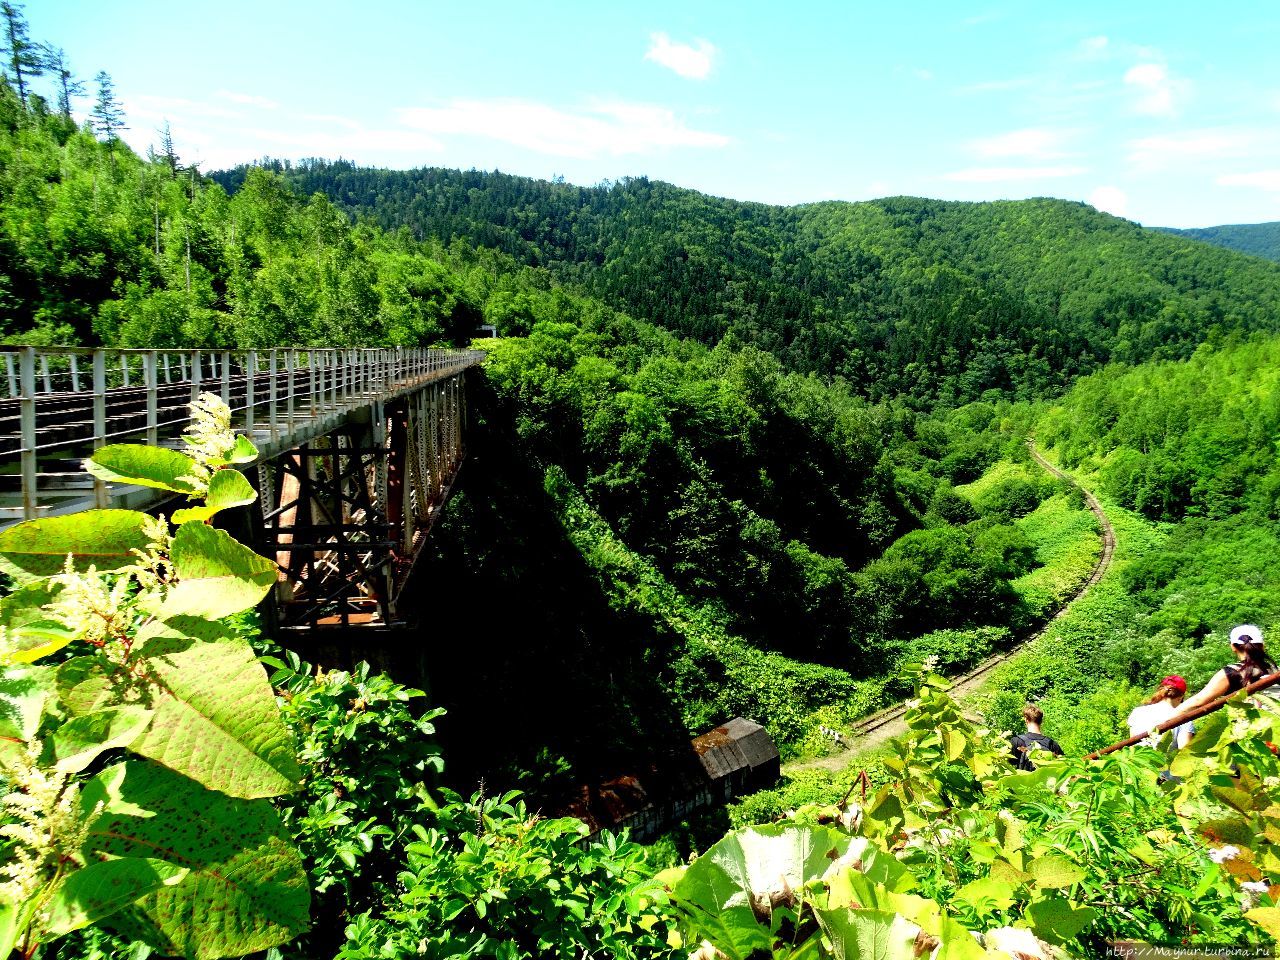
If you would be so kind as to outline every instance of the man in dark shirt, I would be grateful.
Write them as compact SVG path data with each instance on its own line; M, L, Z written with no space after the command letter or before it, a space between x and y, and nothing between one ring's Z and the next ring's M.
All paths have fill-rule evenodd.
M1024 707L1022 712L1027 732L1011 737L1012 761L1019 770L1034 770L1035 765L1029 755L1032 750L1044 749L1059 757L1063 752L1058 743L1040 732L1040 726L1043 721L1043 712L1036 706L1029 704Z

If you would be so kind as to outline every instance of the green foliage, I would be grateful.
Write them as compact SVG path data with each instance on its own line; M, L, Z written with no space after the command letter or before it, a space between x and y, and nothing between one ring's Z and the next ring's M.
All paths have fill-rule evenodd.
M347 942L337 960L387 960L408 955L537 958L549 956L605 955L623 958L667 955L659 915L652 906L654 890L642 847L607 834L584 843L585 825L572 819L544 819L530 813L516 793L465 800L445 790L432 827L415 826L398 881L401 891L382 913L361 914L347 927Z
M265 674L248 643L216 618L241 613L261 600L274 581L274 565L200 522L184 524L173 535L165 520L115 509L17 524L0 534L0 557L24 583L1 601L5 625L0 650L0 777L5 793L0 808L0 935L4 952L32 958L44 942L92 924L105 926L161 952L209 960L274 947L307 928L310 895L301 859L267 798L297 790L301 770ZM115 448L104 457L118 477L160 478L175 486L171 451ZM207 460L180 455L196 479L208 477ZM61 664L26 665L67 648ZM218 413L220 400L205 396L201 408ZM205 595L199 603L186 601L197 583ZM210 437L193 435L194 455ZM219 441L230 451L235 445L229 431Z
M608 304L710 345L728 337L772 352L790 369L839 376L866 395L964 402L992 390L1025 399L1045 394L1106 363L1189 356L1199 342L1221 331L1274 330L1280 301L1280 271L1272 264L1150 230L1072 202L1044 199L976 204L898 197L859 203L820 203L784 208L719 199L641 177L588 188L476 171L362 169L341 161L280 170L307 195L319 191L386 229L407 228L445 243L460 240L500 250L522 264L547 270L560 282L578 284ZM248 189L260 170L242 168L217 175L224 187ZM510 333L523 333L537 312L514 310Z
M1280 222L1238 224L1189 229L1155 228L1160 230L1272 260L1280 260Z
M885 755L890 782L842 807L824 804L792 811L790 823L737 829L692 864L659 875L686 944L704 943L701 956L854 957L875 943L878 955L912 957L939 947L943 956L1050 956L1056 944L1070 956L1104 956L1108 944L1123 938L1158 944L1270 943L1278 860L1268 837L1280 762L1267 746L1278 716L1244 704L1205 721L1190 746L1172 756L1172 771L1185 779L1163 787L1157 773L1171 758L1150 748L1118 753L1098 761L1052 758L1034 771L1020 772L1010 763L1008 740L966 720L936 678L924 675L906 719L908 731Z

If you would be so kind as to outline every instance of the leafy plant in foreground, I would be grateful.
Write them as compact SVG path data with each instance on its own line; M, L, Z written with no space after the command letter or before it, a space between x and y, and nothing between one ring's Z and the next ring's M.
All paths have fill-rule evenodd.
M1109 942L1125 939L1156 943L1268 943L1280 930L1280 860L1275 844L1280 835L1280 763L1271 747L1280 716L1253 704L1232 705L1203 722L1190 746L1177 753L1143 747L1091 761L1060 758L1020 773L1008 761L1007 740L965 719L936 676L918 679L916 702L907 715L908 732L883 761L895 778L861 804L795 810L790 823L736 830L692 864L659 875L685 943L700 943L700 957L919 957L930 951L943 958L1007 956L1104 956ZM1182 782L1165 784L1157 774L1169 764Z
M433 804L424 782L444 766L434 741L434 721L445 711L434 708L414 717L409 704L423 693L400 685L361 662L352 672L316 670L290 651L279 658L268 656L261 658L273 670L270 681L280 700L284 720L297 739L302 776L301 789L275 801L286 827L300 847L316 902L316 928L290 948L290 955L317 956L331 952L342 942L343 930L352 916L376 906L387 889L392 888L412 825L429 815Z
M43 943L98 922L164 953L200 958L234 956L286 942L307 927L310 896L300 858L268 798L296 790L300 774L292 740L252 647L221 620L256 606L275 582L275 565L206 523L218 511L253 502L255 493L235 467L257 457L252 443L230 431L230 410L207 393L195 402L187 452L128 445L104 446L85 463L96 476L187 495L195 504L175 512L176 532L163 519L112 508L32 521L0 531L0 567L17 585L0 603L0 778L4 791L0 838L0 956L32 957Z
M668 953L661 918L652 904L656 890L641 846L607 834L585 843L586 825L575 819L545 819L529 811L514 791L498 797L474 796L469 802L446 790L430 826L415 825L399 881L402 891L381 916L371 912L358 917L347 927L347 943L337 960L389 960L406 956L523 958L607 956L620 958L664 956Z

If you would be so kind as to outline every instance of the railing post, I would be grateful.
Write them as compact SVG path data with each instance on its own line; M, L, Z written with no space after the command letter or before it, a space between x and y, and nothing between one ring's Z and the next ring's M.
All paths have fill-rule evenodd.
M13 353L7 352L4 354L10 397L15 398L20 397L20 391L17 378L15 372Z
M296 369L296 350L290 348L286 353L286 365L288 377L287 412L288 429L292 432L294 424L295 386L294 382Z
M72 386L73 392L80 392L80 382L77 356L75 353L71 353L69 358L70 360Z
M144 381L146 390L146 429L147 443L153 447L158 443L157 390L157 358L156 351L149 351L142 356Z
M309 386L310 390L308 404L311 416L316 416L317 376L317 357L315 351L308 351Z
M190 401L195 402L198 398L201 391L202 377L201 354L201 350L196 350L192 356Z
M53 392L48 365L48 356L42 353L40 357L41 374L45 393L50 394Z
M36 354L34 346L23 347L20 360L21 397L20 402L21 462L21 476L24 519L29 520L36 518L38 501L36 439L35 367Z
M121 356L122 380L122 386L127 389L130 385L129 378L128 353L122 353Z
M220 356L221 374L221 398L225 404L230 405L230 353L227 351L222 351Z
M257 371L257 353L253 350L249 350L246 357L245 418L245 432L252 441L255 420L254 402L255 398L255 379Z
M278 435L277 406L278 396L277 371L277 349L271 348L269 356L269 396L268 400L269 410L269 429L272 440L276 439Z
M106 445L106 363L105 352L101 349L94 349L92 357L94 449ZM94 493L95 505L99 508L105 508L108 504L108 489L105 481L95 476L94 481Z

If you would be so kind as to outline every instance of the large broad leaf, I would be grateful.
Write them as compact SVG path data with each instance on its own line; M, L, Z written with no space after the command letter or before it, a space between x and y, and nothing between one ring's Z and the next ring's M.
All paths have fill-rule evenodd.
M687 868L672 890L672 905L691 916L702 933L730 958L746 958L757 950L769 951L772 938L769 926L774 909L796 907L800 890L805 884L822 878L850 849L854 839L830 828L777 825L738 830L724 838ZM856 866L851 861L841 866Z
M46 909L47 919L45 926L48 932L59 936L103 920L161 886L177 884L188 875L188 870L162 860L132 857L90 863L82 869L74 871L58 889Z
M219 619L251 608L261 601L276 581L276 568L273 562L256 554L223 531L198 523L188 523L179 527L172 544L171 559L179 582L169 593L159 614L164 620L180 615Z
M0 625L4 628L8 640L15 649L0 661L12 663L31 663L55 652L71 642L76 634L50 618L45 606L54 601L63 586L44 580L37 580L22 585L0 600Z
M85 469L96 477L108 481L137 485L193 495L200 493L198 487L183 477L193 477L199 468L189 455L165 448L133 444L111 444L98 449L84 463Z
M1099 914L1097 910L1089 907L1076 907L1064 898L1054 897L1030 903L1026 911L1026 918L1037 937L1050 943L1062 945L1074 940Z
M847 869L827 878L828 895L824 909L834 911L841 909L874 910L901 915L939 942L940 950L931 960L983 960L985 952L967 930L946 914L936 902L913 894L892 891L855 870Z
M139 706L117 706L75 717L62 724L52 736L56 769L66 773L77 773L83 770L106 750L128 746L142 733L152 716L152 711Z
M1260 927L1269 935L1275 939L1280 940L1280 907L1258 907L1245 912L1245 917Z
M270 797L294 791L301 777L291 736L281 716L265 671L247 642L228 633L221 625L192 618L178 618L167 623L153 623L140 634L142 660L152 681L149 705L155 714L146 732L129 746L132 751L154 759L212 789L244 798Z
M61 703L74 715L88 714L109 706L123 704L122 692L123 684L113 680L112 673L121 669L110 664L103 657L90 655L71 658L58 666L56 674L56 686Z
M39 726L45 703L53 689L54 672L50 666L11 666L0 668L0 737L28 741L34 736Z
M1041 889L1053 889L1067 887L1085 878L1085 870L1060 855L1049 854L1031 862L1026 870Z
M156 857L191 871L182 883L160 888L106 921L124 935L145 941L164 954L208 960L251 953L284 943L302 933L308 926L310 892L302 863L270 802L233 799L153 763L130 760L104 771L84 788L81 803L86 812L103 803L102 811L90 825L83 853L92 861L109 857Z
M174 512L171 519L176 524L207 520L222 510L252 504L257 498L257 494L247 479L238 470L226 469L215 472L210 481L204 505L181 509Z
M144 529L146 514L130 510L105 509L85 511L71 515L50 517L24 522L0 531L0 570L23 582L56 574L62 572L70 554L74 570L83 572L93 565L100 572L111 572L136 562L135 550L146 549L150 540Z
M968 883L955 892L955 899L971 906L979 916L990 916L1011 906L1014 901L1015 886L1007 881L988 876Z
M258 456L259 451L249 438L244 435L237 435L232 449L225 461L229 464L241 465L253 462Z
M832 946L832 956L841 960L917 960L916 940L922 933L919 927L897 913L875 910L818 911L819 921Z

